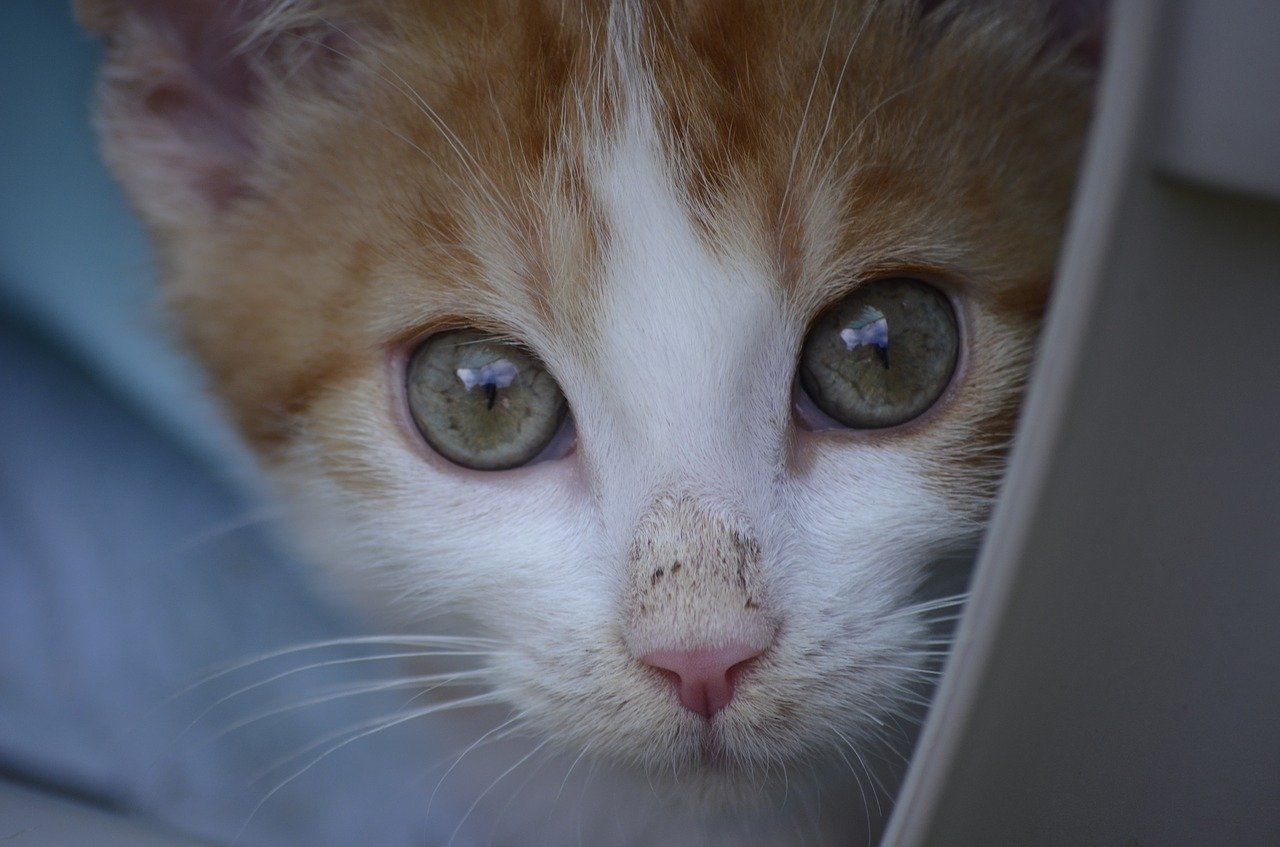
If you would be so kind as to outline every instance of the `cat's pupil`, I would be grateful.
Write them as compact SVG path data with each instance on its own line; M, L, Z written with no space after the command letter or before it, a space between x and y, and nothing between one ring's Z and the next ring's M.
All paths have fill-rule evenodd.
M932 285L914 279L899 278L870 281L840 301L818 318L805 339L798 370L799 385L820 411L842 426L853 428L882 428L898 425L919 416L937 401L949 383L958 358L959 334L955 315L947 298Z
M475 330L439 332L425 340L410 357L406 375L406 394L410 412L422 436L435 451L457 465L478 470L502 470L520 466L537 459L559 431L567 413L567 403L557 384L539 360L527 351Z

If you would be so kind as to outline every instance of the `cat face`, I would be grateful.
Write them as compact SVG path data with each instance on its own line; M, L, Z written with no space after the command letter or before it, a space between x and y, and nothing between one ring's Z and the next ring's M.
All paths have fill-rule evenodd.
M230 412L296 508L302 542L344 582L391 597L396 613L428 631L437 612L458 616L502 645L489 657L494 687L540 735L614 765L673 777L696 802L725 803L755 795L760 775L849 761L894 734L893 720L914 710L937 653L928 623L942 605L919 600L931 561L972 543L993 495L1060 237L1088 106L1089 73L1051 33L1042 7L970 4L925 12L914 3L549 3L235 4L235 11L123 1L85 4L81 17L110 37L101 119L106 152L155 236L168 301Z

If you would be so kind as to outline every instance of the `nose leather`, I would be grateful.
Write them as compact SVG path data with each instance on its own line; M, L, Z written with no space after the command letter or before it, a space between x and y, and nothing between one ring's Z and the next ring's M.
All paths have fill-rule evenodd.
M761 654L762 650L751 644L736 643L712 648L686 649L659 649L646 654L641 659L644 663L672 675L678 697L685 708L709 720L728 705L734 697L736 677L740 670Z

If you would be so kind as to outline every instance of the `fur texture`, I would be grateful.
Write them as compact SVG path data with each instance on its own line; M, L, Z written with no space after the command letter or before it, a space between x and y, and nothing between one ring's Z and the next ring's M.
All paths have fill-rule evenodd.
M512 711L458 717L461 759L450 779L475 781L476 816L492 815L495 844L844 844L874 837L886 810L938 652L930 622L944 606L919 600L932 560L972 543L990 504L1055 258L1087 115L1091 72L1061 33L1062 14L1043 3L732 2L726 0L437 2L152 2L83 2L80 16L109 41L100 115L105 152L154 235L168 303L233 418L295 507L300 539L341 583L381 598L410 629L486 636L485 683ZM963 335L960 369L944 396L921 418L889 431L812 431L795 422L795 362L807 326L825 306L871 278L905 275L930 280L954 300ZM514 470L482 474L452 466L423 444L404 411L403 359L417 338L447 326L475 326L518 339L544 360L570 401L578 441L569 456ZM768 649L740 678L734 704L709 723L679 706L665 680L637 659L649 643L690 645L727 637L760 639ZM542 775L519 787L537 761Z

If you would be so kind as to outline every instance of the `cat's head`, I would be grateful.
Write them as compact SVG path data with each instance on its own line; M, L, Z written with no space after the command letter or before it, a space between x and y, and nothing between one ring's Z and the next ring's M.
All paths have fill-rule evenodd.
M1090 75L1040 4L875 2L391 2L157 2L84 2L81 16L109 39L100 120L107 155L155 236L167 299L235 421L294 502L314 557L353 583L380 590L429 630L433 612L460 612L503 645L491 658L496 686L534 727L592 755L723 787L778 766L857 755L913 706L936 650L919 590L934 559L972 542L992 498L1057 252L1087 115Z

